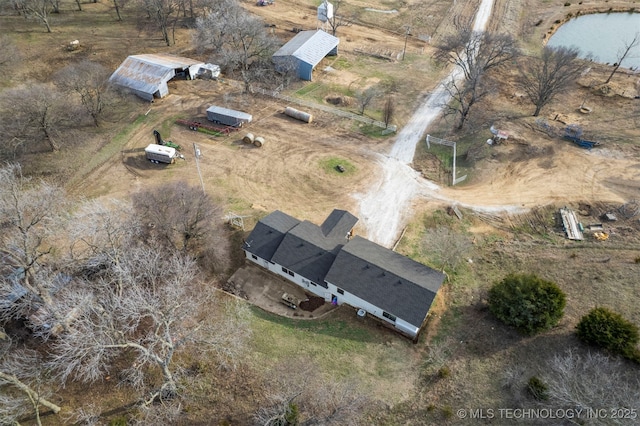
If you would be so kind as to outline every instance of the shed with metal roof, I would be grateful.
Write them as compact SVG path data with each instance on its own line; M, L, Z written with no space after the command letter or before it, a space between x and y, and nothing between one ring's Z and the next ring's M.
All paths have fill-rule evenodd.
M294 38L280 48L272 57L277 70L281 71L285 71L292 66L297 70L297 74L300 79L312 81L312 72L316 65L327 55L336 55L339 42L338 38L319 29L317 30L303 31L298 33Z
M154 97L162 98L170 92L166 83L178 75L183 76L187 79L194 79L204 62L182 57L166 54L142 54L128 56L125 60L112 75L109 80L112 83L125 88L145 100L153 101Z

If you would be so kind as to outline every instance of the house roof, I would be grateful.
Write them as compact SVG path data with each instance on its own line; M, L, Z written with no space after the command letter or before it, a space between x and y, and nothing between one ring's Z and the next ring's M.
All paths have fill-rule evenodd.
M307 221L302 222L277 210L260 220L248 238L245 250L287 268L316 283L329 282L350 293L419 328L422 324L444 279L444 275L422 264L356 235L350 240L346 237L358 220L355 216L344 210L334 210L320 226Z
M394 252L356 235L341 249L326 276L325 280L403 320L419 328L422 324L429 310L439 288L444 280L443 274L409 258Z
M296 36L274 53L273 58L281 57L292 56L313 66L317 65L325 56L338 46L339 40L340 39L319 29L317 30L305 31L299 32Z
M330 215L328 216L320 227L323 235L327 237L345 237L353 228L358 221L358 218L344 210L334 209Z
M147 93L152 95L159 90L159 86L164 82L170 80L175 74L176 69L185 69L193 65L200 64L203 62L183 57L165 54L142 54L128 56L113 74L110 78L111 82L140 92Z
M272 261L281 265L317 283L322 283L336 256L341 247L348 242L346 233L354 226L355 221L349 229L343 233L338 232L336 227L329 229L337 231L325 235L321 227L308 221L304 221L294 227L287 233L273 256ZM340 224L344 227L344 225L350 223L349 218L346 214Z
M280 211L274 211L259 221L247 239L244 245L244 249L263 259L271 260L274 254L280 245L286 233L295 226L300 223L300 221Z
M300 221L279 211L276 211L260 220L247 239L245 246L246 250L262 258L276 263L317 283L322 283L338 252L342 246L348 242L347 234L357 222L358 218L343 210L334 210L320 227L308 221Z

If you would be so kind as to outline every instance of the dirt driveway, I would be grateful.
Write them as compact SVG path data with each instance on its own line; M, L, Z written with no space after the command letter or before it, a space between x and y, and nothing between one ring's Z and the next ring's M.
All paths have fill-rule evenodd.
M334 208L347 209L362 219L355 232L367 236L366 213L359 210L362 196L382 184L384 169L379 157L389 155L394 138L381 139L369 138L356 131L360 124L313 109L314 121L309 125L282 115L287 104L267 97L242 95L240 87L227 81L171 81L170 95L142 108L149 110L146 118L129 137L120 161L107 162L87 179L77 191L87 196L104 196L122 198L140 189L172 180L185 180L195 185L201 184L193 153L193 144L198 144L203 155L199 169L205 190L227 210L245 216L245 226L249 230L261 216L278 209L298 218L320 223ZM512 135L509 144L493 148L487 158L477 164L473 177L459 187L421 188L420 195L403 208L384 198L375 202L371 209L403 209L402 220L411 221L415 212L436 205L457 203L467 207L499 211L504 206L529 208L545 204L604 201L621 202L640 197L638 186L640 151L631 144L617 146L613 144L588 152L561 140L553 140L532 129L535 121L519 119L517 123L505 121L499 124ZM172 124L176 118L196 118L205 122L206 108L215 104L246 111L253 115L253 122L243 131L219 139ZM143 148L153 141L153 129L163 130L163 136L185 147L185 160L171 166L153 165L144 160ZM371 32L357 33L355 27L345 27L345 57L355 64L359 59L347 51L357 49L348 43L390 43L395 46L404 39L396 34ZM618 107L622 111L634 107L616 103L633 100L617 100L601 107L596 105L590 117L571 117L593 132L601 122L610 127L623 127L623 123L611 121L611 108ZM289 9L281 2L275 7L252 8L259 12L290 20L292 24L313 12L316 8ZM584 93L577 93L548 108L553 115L574 113L575 107L584 101ZM341 174L322 166L324 161L338 158L354 165L354 173ZM354 77L350 70L342 70L331 75L318 72L314 77L318 83L333 83ZM243 144L240 140L246 131L264 137L267 143L261 148ZM417 88L415 99L433 84L429 83ZM403 114L399 117L401 130L410 114ZM505 86L502 90L512 95L515 89ZM388 227L390 223L378 223L376 229ZM478 139L487 140L489 130ZM406 72L427 76L433 73ZM405 97L414 98L410 90Z

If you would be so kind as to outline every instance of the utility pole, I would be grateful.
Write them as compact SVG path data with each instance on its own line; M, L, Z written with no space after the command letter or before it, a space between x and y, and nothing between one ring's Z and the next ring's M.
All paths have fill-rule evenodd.
M409 35L411 26L407 25L406 28L404 44L402 56L402 60L404 60L405 56L406 49L408 36Z
M195 160L199 177L203 193L205 193L205 190L203 181L201 173L199 166L199 160L201 156L201 152L200 149L196 143L193 143Z

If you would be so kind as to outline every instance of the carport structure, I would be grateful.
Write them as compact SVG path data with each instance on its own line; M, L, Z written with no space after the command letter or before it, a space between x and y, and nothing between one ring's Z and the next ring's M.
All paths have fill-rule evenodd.
M300 79L312 81L312 72L316 65L327 55L337 55L337 49L339 42L338 38L322 30L318 30L304 31L300 32L292 39L278 50L272 57L272 59L278 71L286 71L290 66L294 66Z

